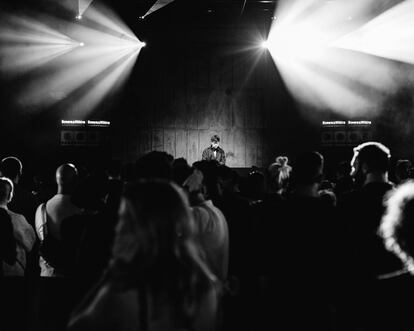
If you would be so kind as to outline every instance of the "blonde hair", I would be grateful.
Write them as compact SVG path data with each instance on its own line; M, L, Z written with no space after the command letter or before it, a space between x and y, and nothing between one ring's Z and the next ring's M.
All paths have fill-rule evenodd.
M268 168L269 175L270 179L270 185L274 190L278 191L282 191L287 189L289 179L292 168L288 163L289 159L285 156L279 156L275 158L275 162L271 164Z

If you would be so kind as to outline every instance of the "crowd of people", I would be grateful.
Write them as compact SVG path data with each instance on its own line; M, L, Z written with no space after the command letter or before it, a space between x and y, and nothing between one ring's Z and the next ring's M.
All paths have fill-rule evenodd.
M389 179L391 168L391 151L381 143L368 142L355 147L353 158L338 164L336 179L324 179L324 156L315 151L304 152L291 162L286 156L278 156L267 169L252 168L246 178L216 160L202 160L190 165L182 158L176 159L164 152L151 152L127 167L116 162L92 169L69 163L58 165L55 175L55 186L38 184L32 187L22 186L23 165L18 158L9 155L0 162L0 256L3 264L0 271L2 330L163 330L247 330L371 331L384 330L402 331L411 330L410 307L405 301L414 293L414 207L414 185L410 160L398 160Z

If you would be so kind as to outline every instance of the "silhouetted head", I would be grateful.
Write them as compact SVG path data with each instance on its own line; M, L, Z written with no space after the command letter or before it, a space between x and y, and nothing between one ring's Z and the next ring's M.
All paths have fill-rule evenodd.
M351 163L352 170L351 171L351 175L358 179L365 178L367 174L371 173L380 174L384 174L388 172L389 166L389 161L391 156L390 151L387 147L382 144L378 142L366 142L354 148L354 154Z
M104 208L106 199L109 192L109 180L106 174L101 173L99 174L90 175L80 181L74 191L72 195L71 200L74 204L80 208L90 211L100 211Z
M166 260L179 259L180 246L193 235L194 230L192 218L186 196L176 184L162 180L144 180L127 186L122 198L119 214L119 220L116 230L113 252L115 259L120 259L126 262L131 262L138 258L142 268L150 268Z
M238 190L239 178L239 176L236 171L235 171L229 167L224 165L220 165L219 167L218 165L217 173L218 185L221 193L226 192L224 191L230 192L234 192Z
M78 177L78 172L76 168L73 164L68 163L64 164L63 164L57 168L56 173L56 182L58 186L58 192L64 194L71 194L74 189L76 185Z
M174 180L178 185L182 185L186 178L191 175L192 171L192 169L187 162L187 160L183 158L178 158L173 161L173 166L172 164L173 170L173 176Z
M116 227L112 256L109 268L109 274L115 282L124 288L137 287L144 288L148 295L166 298L172 303L171 312L180 320L193 317L200 295L205 287L199 280L205 279L211 275L208 269L199 257L197 244L193 241L194 231L193 219L186 196L180 188L174 183L159 179L150 179L137 182L127 186L121 201L118 223Z
M300 155L297 159L293 167L292 174L294 181L295 186L305 186L320 183L323 177L323 172L324 160L322 155L319 152L313 151L311 152L306 152Z
M12 200L13 196L14 185L12 181L9 178L5 177L0 177L0 204L2 205L6 205Z
M265 192L265 177L263 173L257 170L252 170L248 175L246 181L246 185L244 195L245 195L254 200L261 200L264 198Z
M14 184L17 184L22 174L23 167L22 162L16 157L10 156L5 158L1 161L0 168L0 169L2 176L6 177L12 180Z
M173 179L173 169L172 165L173 159L168 153L164 152L156 151L152 151L138 159L135 166L136 176L139 179L153 179L157 178L169 180Z
M218 171L219 165L217 161L213 160L203 160L194 163L193 166L196 169L200 170L203 176L203 187L205 198L213 200L214 203L219 199L218 184Z

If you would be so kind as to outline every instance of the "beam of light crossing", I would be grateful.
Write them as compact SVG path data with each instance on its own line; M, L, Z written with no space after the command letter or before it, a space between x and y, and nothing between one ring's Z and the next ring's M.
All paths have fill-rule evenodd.
M0 65L0 71L13 75L20 74L27 72L44 65L56 58L74 49L78 44L77 42L66 35L55 30L46 24L27 16L18 16L14 15L8 16L3 15L0 25L0 51L2 58ZM50 22L50 17L44 16L43 18Z
M414 0L407 0L393 7L375 18L357 30L350 33L339 40L335 44L336 47L348 49L389 59L409 63L414 64Z
M175 0L157 0L143 16L141 17L142 19L151 14L164 7L169 4L173 2Z
M273 23L266 42L267 47L292 95L301 103L309 104L320 110L328 109L349 116L365 115L378 113L386 94L395 92L399 87L397 79L399 69L396 64L383 58L413 63L414 46L414 1L410 0L386 10L376 18L372 19L372 14L378 7L380 1L383 6L386 0L364 0L354 1L340 0L328 2L317 0L304 1L296 0L282 0L278 5ZM370 46L376 44L377 50ZM383 23L388 21L388 26ZM382 29L377 27L383 25ZM396 24L400 29L395 28Z
M2 43L0 54L3 59L0 65L4 70L16 75L26 75L23 86L15 92L15 99L17 104L33 111L40 110L53 106L63 112L82 110L83 114L77 114L78 118L85 117L109 95L113 95L126 81L136 61L141 49L145 46L121 20L117 15L107 8L99 5L92 5L84 12L82 21L69 21L65 22L52 17L38 21L34 19L28 21L25 17L18 17L6 16L13 24L0 29L0 39Z

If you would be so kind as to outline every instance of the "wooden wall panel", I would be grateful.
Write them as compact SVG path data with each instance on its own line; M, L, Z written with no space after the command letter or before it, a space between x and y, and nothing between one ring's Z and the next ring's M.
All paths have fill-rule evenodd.
M183 98L183 102L185 105L185 111L186 117L185 128L188 129L197 129L198 127L198 114L200 99L200 92L197 90L191 89L185 91L185 95Z
M165 90L164 99L161 105L165 108L160 112L162 115L162 127L167 128L175 128L176 114L176 110L174 109L175 95L175 89L172 88Z
M212 111L209 107L209 102L210 94L215 92L213 91L211 92L207 90L206 90L199 94L200 99L200 103L195 105L197 110L198 116L198 129L202 130L206 130L210 128L212 126L211 117L211 111Z
M223 130L222 129L220 139L221 137L221 146L224 150L226 155L226 165L228 165L232 163L234 163L234 151L233 153L234 147L234 141L232 131L227 129L228 130Z
M228 89L233 87L233 69L232 65L233 65L232 61L232 57L227 55L227 56L222 57L220 60L220 69L219 86L224 90Z
M262 103L260 99L260 93L259 95L256 90L249 93L246 93L244 98L245 102L245 128L254 128L258 129L263 127L263 111L261 105Z
M210 70L209 59L204 55L198 59L198 65L197 76L194 78L197 83L197 87L200 88L205 89L210 87L210 83L209 74Z
M246 150L246 156L245 167L258 166L257 161L257 155L258 151L257 150L258 146L257 135L257 131L253 130L246 130L246 144L245 142Z
M195 162L201 159L201 154L199 146L199 130L188 130L187 139L188 139L187 143L188 153L188 158L187 160L190 165Z
M219 57L217 56L213 56L210 60L209 80L209 87L213 89L223 89L223 88L220 84L220 70L221 62Z
M152 132L152 149L155 151L164 151L164 130L162 129L153 129Z
M177 129L176 131L175 150L175 157L178 158L182 157L186 159L188 158L187 152L188 148L187 145L188 141L187 136L187 131L182 129Z
M204 113L205 117L204 119L204 123L209 123L208 125L204 124L204 127L219 129L224 129L230 127L231 123L231 99L227 96L223 90L215 90L210 93L208 98L208 102L207 109Z
M138 153L137 156L146 154L153 150L152 147L152 134L151 130L147 129L142 129L144 130L140 130L138 135L139 143Z
M230 158L231 163L228 164L229 166L234 167L246 167L246 137L244 133L244 130L240 129L232 129L231 132L231 137L233 138L234 144L233 142L234 148L232 152L233 153L233 157L232 161ZM227 151L230 152L232 151Z
M134 162L140 154L139 153L139 141L137 138L137 136L133 134L135 132L129 132L131 133L127 134L127 139L128 147L126 150L126 158L128 162Z
M233 66L233 88L236 90L240 90L246 88L249 78L249 76L253 69L253 65L251 59L249 60L248 56L243 55L243 56L235 57L235 58Z
M164 151L172 155L172 156L176 157L176 153L175 149L176 145L176 134L175 136L176 130L174 129L165 129L164 132Z
M211 135L218 134L221 138L221 146L226 151L227 165L233 167L246 167L267 165L272 155L275 143L268 142L269 136L278 136L271 130L279 125L275 119L280 118L277 107L282 92L274 90L269 82L274 75L269 72L269 58L261 59L256 63L257 57L244 53L233 53L223 49L221 45L226 45L225 41L219 43L210 34L211 42L201 41L197 36L192 56L188 55L185 61L176 54L158 64L153 76L143 91L136 91L144 100L136 102L136 107L130 109L130 123L127 123L127 139L121 139L127 143L124 155L131 157L149 150L164 151L176 157L185 157L190 164L201 159L203 149L209 146ZM267 135L263 136L266 128ZM218 35L220 39L226 38Z
M243 102L242 94L241 91L237 91L232 93L232 115L233 123L232 127L237 128L244 128L245 126L245 105Z
M173 112L175 116L175 123L174 127L178 129L178 128L183 129L186 127L187 117L187 108L186 110L184 99L185 95L182 90L176 90L175 89L174 98L171 105L171 109Z

